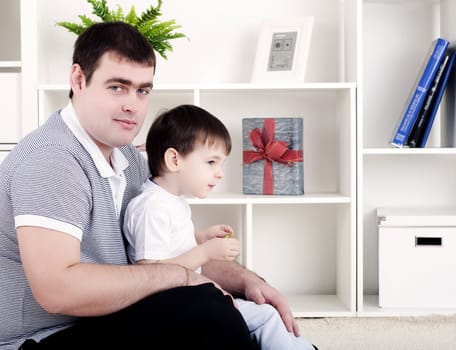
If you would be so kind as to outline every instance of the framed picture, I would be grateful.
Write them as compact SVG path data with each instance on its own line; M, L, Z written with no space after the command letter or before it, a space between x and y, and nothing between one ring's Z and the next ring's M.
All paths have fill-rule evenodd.
M273 19L263 21L259 37L252 75L251 79L252 83L282 83L290 82L297 83L304 82L308 55L310 46L314 19L312 15L307 17L295 18Z

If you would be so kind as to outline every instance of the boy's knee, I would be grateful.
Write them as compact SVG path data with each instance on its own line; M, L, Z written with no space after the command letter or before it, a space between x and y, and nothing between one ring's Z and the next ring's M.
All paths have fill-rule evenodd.
M260 312L264 315L266 316L264 317L270 319L275 318L280 318L280 316L276 308L269 304L262 304L257 306Z

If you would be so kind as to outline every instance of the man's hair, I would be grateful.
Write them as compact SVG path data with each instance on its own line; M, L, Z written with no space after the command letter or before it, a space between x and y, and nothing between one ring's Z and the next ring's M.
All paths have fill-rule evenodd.
M229 133L224 124L216 117L204 109L194 105L180 105L161 114L157 118L153 123L148 133L146 141L146 150L148 159L149 169L152 177L159 176L162 172L164 164L164 154L168 148L175 148L181 155L185 156L194 150L195 144L198 142L202 144L212 144L220 142L225 149L227 156L231 151L231 138Z
M87 83L89 83L92 77L94 72L97 68L101 57L108 52L112 53L120 58L146 66L151 66L156 67L156 57L153 48L148 40L134 27L124 22L118 21L112 22L102 22L94 24L88 28L78 36L74 46L73 59L73 64L79 64L85 76ZM70 99L74 93L70 91Z

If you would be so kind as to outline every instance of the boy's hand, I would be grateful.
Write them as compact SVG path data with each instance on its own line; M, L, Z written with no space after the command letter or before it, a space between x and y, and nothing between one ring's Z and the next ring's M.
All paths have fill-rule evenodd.
M203 245L208 259L213 260L226 260L230 261L235 259L239 254L240 246L240 242L234 238L229 238L227 239L223 238L218 237L206 241Z
M232 228L230 226L222 224L218 224L220 225L214 225L209 227L202 231L196 232L195 235L198 244L201 244L207 241L217 237L226 237L227 235L232 236L233 236L234 232Z

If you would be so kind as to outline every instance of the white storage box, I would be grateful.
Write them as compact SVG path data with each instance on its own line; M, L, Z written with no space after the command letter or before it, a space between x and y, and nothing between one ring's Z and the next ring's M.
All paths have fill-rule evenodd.
M427 209L415 210L377 208L378 228L379 307L410 308L456 308L456 209L440 210L436 211Z

